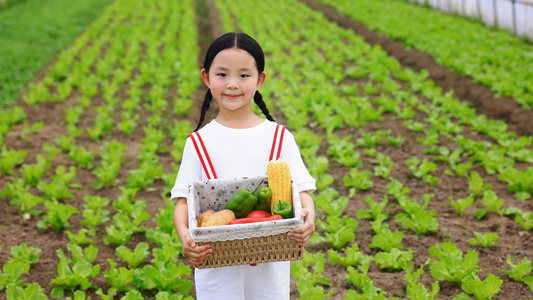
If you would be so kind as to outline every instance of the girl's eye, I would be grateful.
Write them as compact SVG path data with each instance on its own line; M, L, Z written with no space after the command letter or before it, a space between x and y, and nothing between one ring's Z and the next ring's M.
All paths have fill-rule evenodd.
M228 76L224 73L220 73L218 74L217 75L217 76L221 77L225 77Z
M249 77L249 75L245 74L240 75L241 78L245 78Z

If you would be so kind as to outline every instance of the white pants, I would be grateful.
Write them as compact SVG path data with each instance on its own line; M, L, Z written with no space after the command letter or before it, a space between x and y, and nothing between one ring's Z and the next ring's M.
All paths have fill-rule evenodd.
M280 262L261 263L254 266L244 265L204 269L195 269L195 274L196 296L198 300L217 300L221 299L242 300L266 299L281 300L290 298L290 261Z

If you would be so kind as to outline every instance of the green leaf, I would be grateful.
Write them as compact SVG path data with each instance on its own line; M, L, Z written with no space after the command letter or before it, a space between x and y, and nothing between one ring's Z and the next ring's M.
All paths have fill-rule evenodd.
M515 218L515 222L516 222L521 225L521 226L524 230L529 231L532 229L533 229L533 213L531 212L524 212L520 214L517 214Z
M128 248L124 246L120 246L116 248L116 253L115 251L116 256L122 259L127 262L131 269L135 268L144 261L146 257L150 254L149 250L149 246L146 242L142 242L138 244L133 252L128 249Z
M86 236L88 230L81 228L75 236L71 231L65 231L70 240L70 243L77 245L88 244L94 244L95 242L94 240Z
M475 298L480 300L491 299L494 295L498 293L503 282L499 277L492 274L488 274L484 281L481 281L477 275L473 274L467 277L462 281L461 285L464 290L469 293L474 295Z
M511 271L504 270L500 270L497 272L508 274L510 278L517 282L524 282L525 278L530 274L533 269L531 261L526 257L523 258L522 261L518 262L517 264L513 264L512 259L512 258L509 254L506 259L507 264L511 267Z
M362 272L352 267L347 267L348 274L345 275L347 281L355 286L358 290L362 290L366 283L371 281L370 277L366 275L366 271Z
M474 203L475 199L474 195L472 194L464 198L455 200L454 201L453 196L449 196L448 198L451 202L451 206L455 209L458 215L463 215L465 211L468 207Z
M498 233L491 232L484 234L482 234L478 232L474 232L474 238L470 238L468 241L472 246L476 246L476 245L480 244L485 248L491 247L499 238L497 234Z
M374 248L378 248L386 252L390 252L394 247L400 249L404 247L401 243L404 236L403 232L399 231L394 232L394 233L387 228L383 228L379 233L373 236L372 243L368 247L372 249Z
M47 300L48 298L45 293L45 290L37 283L33 283L24 288L20 286L13 284L7 286L6 291L6 296L8 300Z

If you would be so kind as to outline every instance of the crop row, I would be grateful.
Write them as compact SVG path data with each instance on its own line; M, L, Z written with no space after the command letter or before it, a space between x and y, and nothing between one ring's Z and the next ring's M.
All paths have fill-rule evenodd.
M342 1L320 0L319 2L329 5L373 29L383 33L394 39L403 41L407 47L414 47L431 55L440 65L445 66L461 74L471 77L476 81L487 86L498 95L508 96L513 98L525 108L533 108L533 74L530 63L533 58L533 47L530 43L503 30L497 30L485 27L482 23L440 12L427 7L422 7L400 0L389 1L381 0L376 1L370 0Z
M318 191L314 198L323 217L317 222L321 230L312 241L317 243L328 242L331 248L327 250L329 262L322 251L309 255L303 261L293 264L292 275L300 280L297 285L301 297L327 298L336 295L329 281L323 274L325 264L331 267L343 260L347 282L353 285L342 295L351 300L383 294L366 274L372 259L380 270L405 271L405 293L411 298L435 296L438 292L438 281L432 281L433 291L428 291L416 281L428 266L434 280L456 282L467 293L472 294L478 299L489 298L498 292L503 280L493 273L482 280L476 275L479 271L476 250L461 249L443 238L430 247L417 249L416 255L426 257L419 260L418 270L414 272L413 249L401 250L403 235L428 236L447 229L439 229L439 224L447 222L443 216L437 216L437 209L446 205L432 193L423 193L424 188L413 190L402 184L406 177L421 181L437 193L444 194L447 190L439 185L444 177L461 178L465 188L464 197L445 199L459 217L474 203L474 220L481 220L489 213L512 218L525 231L531 230L531 212L519 200L504 201L493 190L488 177L496 174L500 180L497 185L505 184L520 199L531 199L532 162L531 137L519 137L507 131L505 123L488 119L435 86L424 71L419 73L402 67L378 47L371 47L358 36L329 22L320 14L297 2L277 2L262 6L242 0L238 5L228 7L217 1L225 31L244 30L261 40L268 55L270 78L264 89L282 110L301 145L305 161L318 183ZM419 144L417 151L399 161L390 159L393 152L403 152L401 146L407 137L394 134L400 126ZM355 236L360 223L370 219L373 238L365 252L357 243L366 243ZM365 201L369 207L348 204L365 199L358 193L364 194L382 179L387 190L377 194L384 200L380 202L368 197ZM491 246L499 237L494 233L470 232L471 245ZM330 173L332 160L347 170L342 178L336 178ZM326 144L328 157L317 155L322 142ZM247 17L254 8L263 11L262 17ZM392 219L401 225L401 229L392 233L389 227L397 226ZM350 215L349 207L358 207L356 217ZM457 270L449 264L460 263L464 266ZM496 289L482 289L481 286L497 285ZM382 249L373 256L367 257L376 248ZM377 272L370 277L379 278L383 273ZM527 267L524 276L530 276L531 269ZM390 199L394 200L394 206L387 205Z
M167 198L174 179L185 138L192 129L187 121L169 121L192 112L191 96L199 86L195 60L199 51L193 2L139 1L132 3L116 1L68 48L62 52L41 81L30 86L24 97L25 103L35 109L46 103L54 102L65 110L57 120L45 120L29 124L27 114L20 106L2 112L0 172L7 179L0 195L18 208L18 212L25 220L36 219L36 226L46 231L66 232L70 241L57 251L57 276L42 286L51 287L50 297L65 298L65 291L74 292L75 299L85 299L85 290L92 289L105 300L124 293L131 299L143 299L141 291L157 291L157 299L182 299L188 296L193 284L187 277L192 270L180 260L181 247L173 226L172 215L173 207ZM8 299L18 299L24 293L46 298L44 291L38 283L28 284L20 280L39 259L40 248L22 244L10 247L11 256L0 273L0 290L5 288ZM25 149L8 148L10 131L24 122L23 139L28 140L33 134L46 133L48 123L62 123L60 135L45 142L36 157L28 157ZM149 210L147 201L138 199L139 193L148 189L157 180L165 182L164 190L154 201L162 203ZM114 250L115 256L97 257L102 248L93 244L99 244ZM126 245L138 233L146 237L129 249ZM173 163L164 169L159 156L171 156ZM106 283L98 287L88 278L102 277ZM137 140L138 149L126 149L136 144L126 142L131 138ZM70 232L71 227L79 228L77 232ZM153 219L155 224L147 225ZM125 167L131 161L136 162Z

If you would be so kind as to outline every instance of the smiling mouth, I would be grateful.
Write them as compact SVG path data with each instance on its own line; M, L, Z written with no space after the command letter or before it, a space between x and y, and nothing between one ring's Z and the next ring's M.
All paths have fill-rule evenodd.
M225 94L225 98L226 97L230 99L234 99L239 97L241 95L239 94Z

